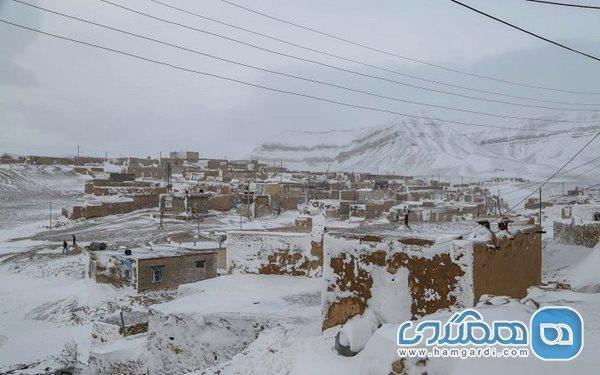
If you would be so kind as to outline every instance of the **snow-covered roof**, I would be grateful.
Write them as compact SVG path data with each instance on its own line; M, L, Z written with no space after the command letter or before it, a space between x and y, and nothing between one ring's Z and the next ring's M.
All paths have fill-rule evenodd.
M131 255L125 255L124 250L115 250L97 251L96 253L100 255L133 259L150 259L168 257L180 256L194 254L194 250L202 250L206 252L217 249L219 246L217 242L210 241L206 242L197 242L195 248L193 243L179 244L170 244L152 245L152 247L142 247L131 249Z
M319 316L321 309L321 300L320 291L322 287L322 281L317 278L309 278L285 276L242 274L235 274L214 278L180 286L179 290L185 297L162 304L154 305L152 309L164 314L181 313L197 313L206 314L233 313L287 317L308 316Z

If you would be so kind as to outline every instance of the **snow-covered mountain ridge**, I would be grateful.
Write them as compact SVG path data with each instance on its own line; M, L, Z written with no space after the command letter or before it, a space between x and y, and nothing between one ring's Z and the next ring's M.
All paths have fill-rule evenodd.
M448 176L544 176L564 163L600 129L600 116L594 113L572 117L573 123L566 117L559 117L567 122L552 122L543 119L514 124L506 124L507 129L472 127L425 120L407 120L378 126L352 130L311 131L288 130L266 141L254 149L251 156L265 162L281 162L293 169L394 173L419 176L437 174ZM597 156L593 150L598 148L591 145L571 166L578 164ZM539 129L547 132L532 130Z

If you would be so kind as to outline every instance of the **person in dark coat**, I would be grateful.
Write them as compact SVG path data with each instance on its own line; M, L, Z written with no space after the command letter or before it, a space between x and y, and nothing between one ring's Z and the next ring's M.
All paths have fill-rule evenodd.
M72 235L73 247L76 247L76 239L75 235Z
M68 245L66 240L63 240L63 253L67 253L68 251Z

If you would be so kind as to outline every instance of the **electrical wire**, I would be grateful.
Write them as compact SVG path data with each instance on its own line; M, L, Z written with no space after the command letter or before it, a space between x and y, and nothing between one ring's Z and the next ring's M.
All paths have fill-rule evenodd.
M228 0L221 0L222 2L252 13L289 25L309 31L356 46L390 56L444 70L464 75L511 85L535 89L575 94L600 95L600 92L581 91L555 88L543 86L527 84L494 77L487 75L478 74L464 71L414 58L402 55L374 47L345 38L328 33L311 27L306 26L265 13L239 4Z
M484 90L440 81L422 77L406 73L380 66L349 58L336 54L293 42L284 39L226 22L192 11L156 0L148 0L164 7L208 21L272 40L315 53L364 66L381 71L398 75L426 82L469 91L518 99L546 103L558 104L576 106L598 106L600 103L577 103L542 99L525 96L513 95L495 91ZM522 103L508 102L499 102L502 104L510 105L527 106ZM558 110L582 110L586 108L571 109L559 108L548 108ZM473 100L481 100L486 98L472 97ZM13 1L22 2L17 0Z
M166 23L226 40L269 53L288 58L325 67L350 74L363 77L391 83L407 87L456 96L464 98L504 104L509 104L521 106L557 110L570 110L562 108L556 108L538 105L516 103L484 98L480 98L462 94L415 85L400 81L376 75L364 73L319 61L282 52L260 46L256 44L250 43L196 27L163 18L106 0L98 0L104 3L117 7L126 11L134 13L157 21ZM551 120L551 122L576 122L585 123L588 121L579 121ZM600 110L590 110L593 111L600 111ZM12 0L15 1L24 2L17 0Z
M349 103L336 100L289 90L279 89L265 85L257 84L234 78L188 68L163 61L145 57L121 50L51 33L30 27L18 24L4 19L0 19L1 23L54 38L126 56L136 59L171 68L181 71L214 78L268 91L294 96L356 109L360 109L369 111L396 115L404 117L432 121L429 123L424 123L421 125L434 126L439 126L434 122L448 123L469 126L487 128L522 130L545 133L564 133L564 131L557 131L528 128L517 128L458 121L426 116L408 114L392 110Z
M494 20L510 27L534 37L547 42L556 46L560 47L569 51L583 56L600 62L600 58L595 56L573 48L540 35L508 22L503 20L488 13L482 11L457 0L448 0L454 3L486 17Z
M203 56L236 65L273 74L330 87L388 100L410 104L441 109L473 114L500 118L533 121L542 121L540 118L525 117L477 111L461 108L452 107L423 102L414 101L401 98L384 95L360 89L355 89L350 87L328 82L304 77L248 64L234 60L217 56L200 51L146 36L85 19L56 11L18 0L13 1L33 8L38 10L99 27L127 35L157 43ZM584 120L564 120L547 118L542 120L546 122L565 123L575 123L588 122Z
M538 0L525 0L525 1L544 4L571 7L582 8L589 9L600 10L600 6L595 6L578 4L566 3Z

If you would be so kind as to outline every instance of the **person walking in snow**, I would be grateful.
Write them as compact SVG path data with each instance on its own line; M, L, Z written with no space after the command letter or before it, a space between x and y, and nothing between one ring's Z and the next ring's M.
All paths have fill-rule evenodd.
M66 240L63 240L63 254L67 253L68 251L68 245Z
M73 247L76 247L76 239L75 235L72 235Z

